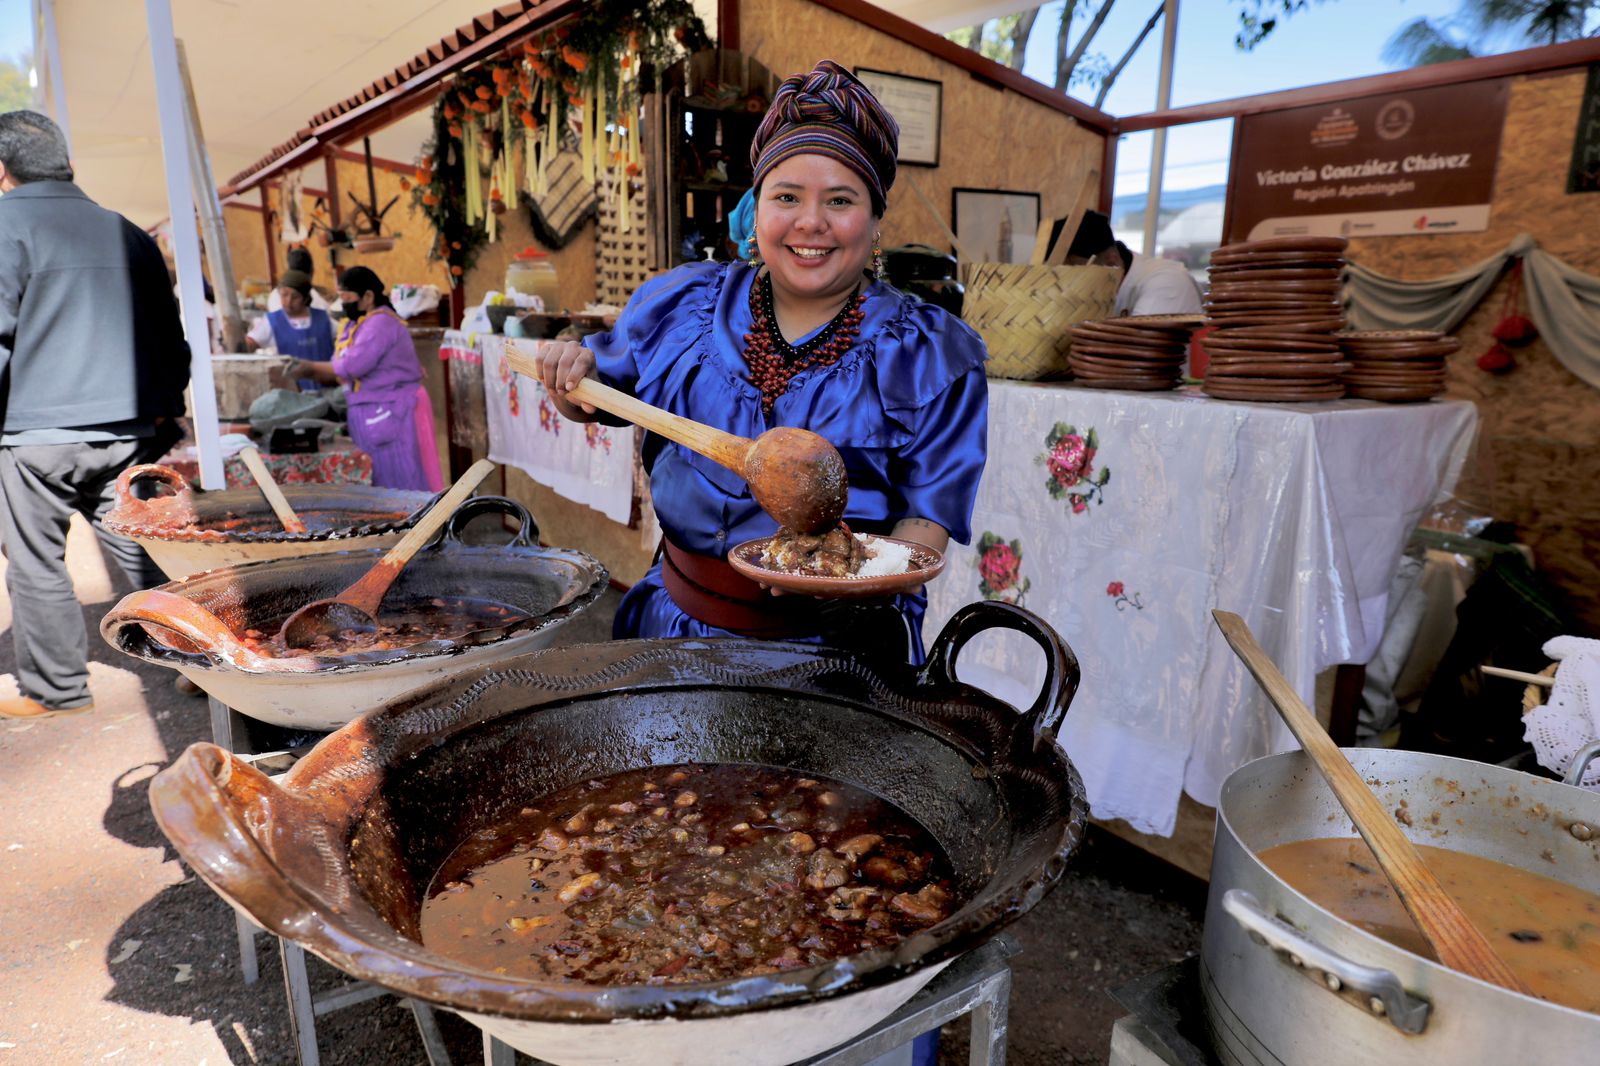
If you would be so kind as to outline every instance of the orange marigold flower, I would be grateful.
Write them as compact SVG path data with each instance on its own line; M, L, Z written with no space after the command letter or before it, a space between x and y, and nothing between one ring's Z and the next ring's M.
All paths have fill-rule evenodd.
M423 203L428 206L433 206L439 203L438 197L431 192L425 192L422 198Z
M444 116L447 120L457 117L460 113L460 109L453 104L448 102L443 105L442 111Z
M570 27L564 25L556 28L554 32L557 38L563 40L567 38L570 34Z
M429 171L419 166L414 172L414 176L417 182L423 184L429 183L431 176Z
M450 270L451 274L455 276L460 276L464 273L462 267L459 265L451 265Z
M473 107L473 111L483 114L489 113L491 109L491 104L485 100L474 101Z
M580 86L574 81L569 79L562 82L562 87L564 91L570 95L577 95L580 91Z
M491 188L489 195L489 198L496 201L504 199L498 188Z
M574 95L569 97L569 103L576 107L583 107L585 102L582 97Z
M451 241L451 248L455 250L459 250L463 247L460 241Z
M626 176L632 177L636 176L642 171L640 165L636 163L629 163L625 169Z
M485 86L480 86L475 89L475 94L479 100L487 100L491 98L493 94L491 89Z
M587 65L587 57L569 46L564 46L561 53L564 60L576 70L581 71L585 69Z
M543 45L531 38L523 42L523 52L529 57L537 56Z
M451 123L448 127L448 132L454 137L459 138L463 135L462 127L456 123Z
M523 125L528 129L532 131L537 131L540 126L538 118L532 111L524 110L520 112L519 117Z
M402 177L399 183L403 191L409 191L412 187L412 183L406 178Z

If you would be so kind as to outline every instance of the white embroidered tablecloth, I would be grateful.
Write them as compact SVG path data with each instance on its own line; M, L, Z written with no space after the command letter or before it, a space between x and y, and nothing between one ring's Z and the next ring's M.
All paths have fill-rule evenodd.
M504 345L515 344L530 352L537 341L512 340L493 334L476 334L473 342L483 361L490 460L510 464L566 498L590 506L615 522L628 524L634 509L635 428L569 422L558 412L540 383L511 372L504 358Z
M1388 587L1406 541L1425 509L1454 486L1476 430L1476 408L1459 400L1395 406L1361 401L1274 405L1221 402L1195 393L1137 393L991 380L988 463L975 508L972 546L952 545L944 575L929 585L928 638L963 604L979 598L1010 599L1044 616L1076 651L1083 684L1061 728L1061 740L1084 779L1095 817L1125 819L1142 832L1171 834L1180 791L1213 806L1224 777L1248 760L1292 747L1294 741L1212 624L1214 607L1241 613L1300 694L1311 702L1316 673L1334 664L1367 662L1382 636ZM1043 656L1024 638L1002 631L980 637L960 657L961 677L1021 706L1031 704L1042 678Z

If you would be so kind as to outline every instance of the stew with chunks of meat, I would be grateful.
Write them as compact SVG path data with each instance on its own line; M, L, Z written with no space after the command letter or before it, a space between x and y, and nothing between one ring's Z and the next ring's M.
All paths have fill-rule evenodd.
M434 878L421 911L421 937L430 949L486 970L526 977L567 979L602 985L709 981L782 971L889 945L944 919L955 907L949 864L931 834L893 805L857 787L772 766L683 764L634 770L577 785L542 798L459 845Z

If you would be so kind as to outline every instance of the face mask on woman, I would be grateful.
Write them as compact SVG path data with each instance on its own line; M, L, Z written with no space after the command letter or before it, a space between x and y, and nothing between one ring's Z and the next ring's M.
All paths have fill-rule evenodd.
M361 308L359 302L343 301L341 307L346 317L351 321L355 321L362 317L364 313Z

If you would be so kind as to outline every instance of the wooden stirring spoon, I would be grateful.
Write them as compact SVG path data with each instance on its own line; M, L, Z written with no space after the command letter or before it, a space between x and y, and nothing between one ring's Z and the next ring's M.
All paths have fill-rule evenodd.
M477 461L368 572L334 598L316 600L298 609L286 619L278 634L285 648L309 649L319 638L335 638L347 631L366 633L375 631L377 614L382 600L396 578L417 551L433 536L494 468L496 464L486 459Z
M571 402L588 404L669 439L715 461L746 480L757 503L781 526L806 534L823 533L837 526L843 515L848 491L847 475L839 452L821 436L803 429L784 427L770 429L753 441L662 410L588 377L565 395ZM506 358L511 369L537 381L539 376L532 357L508 347Z
M1223 610L1211 612L1228 643L1260 685L1330 787L1390 881L1405 908L1446 967L1529 996L1531 992L1460 909L1407 838L1265 652L1240 616Z
M245 446L238 454L255 480L259 488L287 532L294 533L305 533L306 528L303 522L293 510L254 446Z

